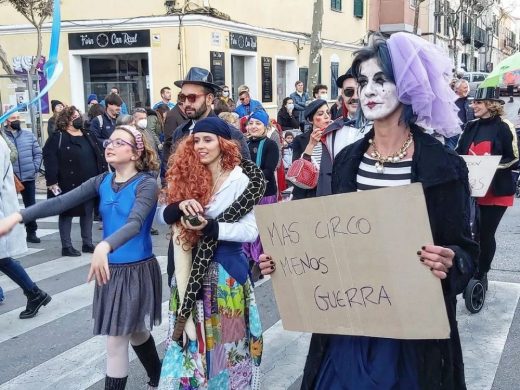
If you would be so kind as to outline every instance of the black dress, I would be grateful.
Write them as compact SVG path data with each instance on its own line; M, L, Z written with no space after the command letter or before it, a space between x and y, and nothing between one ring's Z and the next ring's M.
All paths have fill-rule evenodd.
M267 184L264 197L277 195L277 186L275 176L275 172L278 164L280 152L279 152L277 144L272 140L266 137L260 138L251 138L248 142L249 149L251 156L251 160L257 164L264 174ZM260 145L262 141L264 141L262 155L258 156Z

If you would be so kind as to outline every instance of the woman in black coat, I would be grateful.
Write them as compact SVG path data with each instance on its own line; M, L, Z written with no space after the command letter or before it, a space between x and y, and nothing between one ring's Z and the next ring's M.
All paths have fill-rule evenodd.
M456 296L462 292L473 274L479 246L471 238L469 215L470 194L467 167L462 159L414 124L416 119L421 118L421 107L405 104L400 101L387 42L381 38L375 38L372 45L359 51L352 65L353 74L358 81L361 112L361 119L373 120L373 127L365 137L344 148L334 159L332 175L332 194L340 194L415 183L422 183L434 243L425 243L417 252L417 261L425 266L424 271L440 279L451 332L449 339L410 340L342 335L313 334L302 381L302 389L324 390L375 389L444 390L465 390L463 359L456 319ZM392 35L393 48L399 53L400 44L406 47L424 44L407 34ZM276 263L268 255L261 255L259 267L265 275L274 272ZM438 97L425 93L431 89L414 88L414 101L429 102ZM435 99L440 106L433 113L435 118L446 114L451 107ZM441 74L434 74L431 80L439 85L441 93L450 88L442 83ZM452 109L452 115L444 129L450 129L457 125L456 113ZM370 242L384 252L391 243ZM435 128L441 123L436 119L426 123ZM414 61L417 68L422 58ZM404 221L412 225L415 221ZM404 271L396 268L395 273Z
M496 249L495 233L502 218L508 207L512 206L515 192L515 182L512 171L518 164L518 147L515 130L500 118L504 115L503 103L495 88L485 88L477 90L475 98L472 105L475 115L478 119L467 123L458 143L456 150L461 155L495 155L502 156L499 165L487 194L483 197L476 198L479 212L479 235L480 245L479 268L476 277L487 285L487 274L490 269Z
M277 122L282 128L282 130L286 130L299 129L299 122L298 118L294 116L294 103L291 97L287 97L283 99L282 106L278 113L277 118Z
M105 170L104 154L95 137L88 131L83 129L83 120L79 112L73 105L64 109L58 116L56 122L57 131L52 137L48 139L43 149L43 157L45 168L45 174L48 191L48 197L58 196L72 190L91 178L101 173ZM92 232L94 205L94 199L63 213L59 217L59 229L62 246L62 256L81 256L80 252L72 246L71 231L73 217L80 217L80 225L82 241L82 253L93 253Z

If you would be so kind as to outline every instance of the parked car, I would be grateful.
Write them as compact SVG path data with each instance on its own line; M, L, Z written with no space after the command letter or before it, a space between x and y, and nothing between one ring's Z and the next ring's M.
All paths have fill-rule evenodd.
M479 72L466 72L462 78L468 81L470 86L470 91L469 95L470 97L474 97L477 89L481 82L485 80L489 73Z

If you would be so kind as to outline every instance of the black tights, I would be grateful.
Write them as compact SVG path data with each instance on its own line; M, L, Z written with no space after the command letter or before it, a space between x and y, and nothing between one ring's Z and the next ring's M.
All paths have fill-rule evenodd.
M495 255L496 247L495 234L499 224L507 208L506 206L479 206L480 218L480 246L479 269L479 275L482 276L490 270L492 261Z

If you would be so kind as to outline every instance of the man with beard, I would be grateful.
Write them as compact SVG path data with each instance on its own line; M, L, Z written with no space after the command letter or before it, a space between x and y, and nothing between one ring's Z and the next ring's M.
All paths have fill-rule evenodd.
M216 116L211 107L211 105L215 98L216 92L220 91L220 87L213 83L213 78L211 73L205 69L196 67L192 67L189 71L185 79L177 81L174 84L182 89L178 99L184 101L183 107L185 114L189 120L177 128L172 135L172 147L171 152L174 153L176 145L182 138L191 134L193 128L198 120L208 117ZM232 139L239 141L241 153L243 157L249 159L250 155L245 138L239 130L230 125L230 130L232 135ZM165 166L167 166L167 161L165 161Z

